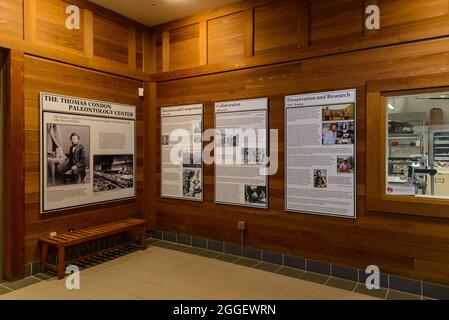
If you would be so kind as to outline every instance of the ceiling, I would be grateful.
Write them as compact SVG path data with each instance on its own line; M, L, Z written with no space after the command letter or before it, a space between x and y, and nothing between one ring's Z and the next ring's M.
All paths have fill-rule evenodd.
M148 26L153 26L178 19L187 17L198 14L204 11L217 8L221 6L240 1L238 0L124 0L89 0L92 2L116 12L122 15L142 23Z

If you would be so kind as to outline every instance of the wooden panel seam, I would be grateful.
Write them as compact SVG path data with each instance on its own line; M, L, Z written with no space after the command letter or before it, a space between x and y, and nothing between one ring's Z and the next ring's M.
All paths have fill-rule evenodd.
M24 27L24 40L34 43L36 42L36 32L37 27L36 23L36 0L23 0L23 9L24 21L23 19Z

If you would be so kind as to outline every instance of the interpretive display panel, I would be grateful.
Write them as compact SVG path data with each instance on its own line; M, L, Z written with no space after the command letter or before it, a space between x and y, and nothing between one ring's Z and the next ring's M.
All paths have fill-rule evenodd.
M289 96L285 97L285 161L286 165L285 192L286 210L291 211L354 218L356 214L355 205L355 199L356 175L355 171L356 111L356 89Z
M236 101L220 102L215 104L215 174L215 202L219 203L264 208L268 208L268 178L265 172L267 165L268 98Z
M190 105L161 108L161 197L197 201L203 201L203 168L202 153L203 105L198 104L196 105Z
M41 93L40 97L41 107L40 119L41 129L40 145L41 155L41 213L46 213L113 201L135 198L136 194L136 173L135 132L136 110L135 106L125 105L46 93Z

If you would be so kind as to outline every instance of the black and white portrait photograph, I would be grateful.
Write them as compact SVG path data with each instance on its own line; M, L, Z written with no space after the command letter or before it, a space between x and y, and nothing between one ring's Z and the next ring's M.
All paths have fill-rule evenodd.
M191 168L193 169L184 169L183 172L183 196L192 198L196 198L201 199L202 197L202 178L201 169L195 169Z
M314 181L313 182L315 188L327 188L327 170L325 169L316 169L314 170L313 171L313 177Z
M162 135L161 138L161 145L169 145L170 143L170 136L168 135Z
M189 152L191 151L183 151L183 167L188 168L201 168L202 166L202 155L201 151Z
M47 131L47 149L46 160L48 168L47 175L47 187L54 187L66 185L81 184L90 183L89 173L90 167L89 159L90 159L90 126L63 125L63 124L48 123L46 127Z
M245 195L245 203L250 204L267 204L267 193L266 186L249 185L245 185L244 187Z
M125 189L134 187L134 166L133 155L94 155L94 182L93 186L94 192L101 192L115 190Z

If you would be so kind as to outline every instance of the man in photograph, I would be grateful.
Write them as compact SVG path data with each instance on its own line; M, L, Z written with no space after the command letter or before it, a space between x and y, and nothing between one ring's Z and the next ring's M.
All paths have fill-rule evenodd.
M323 111L323 119L324 121L328 121L333 120L332 118L332 114L329 108L330 107L326 107Z
M352 167L348 159L343 159L339 167L339 171L343 173L350 173L352 169Z
M317 188L327 188L326 177L322 175L321 170L316 170L314 176L314 187Z
M67 165L62 167L58 170L60 175L62 176L67 183L77 184L78 183L83 183L86 176L87 159L85 147L80 143L80 136L76 133L72 133L70 136L71 145L69 149L69 153L66 154L68 161Z
M332 123L330 127L328 132L325 135L323 140L323 144L326 145L335 145L337 141L337 125L336 123Z

